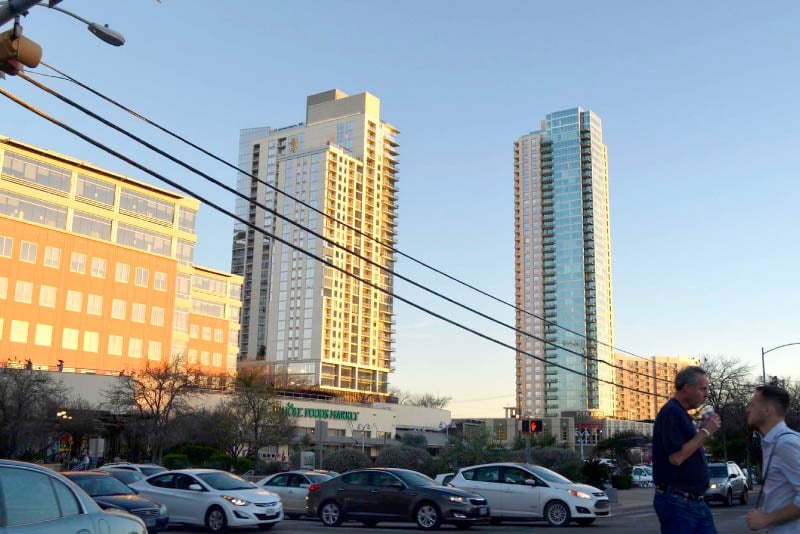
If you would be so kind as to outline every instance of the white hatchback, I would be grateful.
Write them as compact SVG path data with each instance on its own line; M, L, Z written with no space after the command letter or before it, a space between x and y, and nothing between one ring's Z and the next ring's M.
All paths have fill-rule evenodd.
M228 472L210 469L185 469L160 473L129 485L136 491L160 504L166 505L169 511L170 523L180 523L205 527L211 532L224 532L228 527L257 526L263 530L269 529L284 518L280 497Z
M517 463L493 463L462 468L450 481L448 485L478 493L487 500L490 508L492 524L498 524L503 520L545 520L552 526L566 526L572 521L582 525L589 525L599 517L610 516L609 500L604 492L591 486L575 483L553 471L537 465Z

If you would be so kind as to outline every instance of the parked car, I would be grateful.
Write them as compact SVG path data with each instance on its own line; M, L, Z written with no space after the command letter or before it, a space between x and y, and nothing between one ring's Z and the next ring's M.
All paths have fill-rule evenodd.
M96 471L74 471L61 473L79 486L104 510L118 510L126 512L141 518L149 532L157 532L166 529L169 520L167 507L157 503L147 497L138 495L133 489L113 476L107 471L94 470Z
M127 469L113 468L106 469L97 469L101 472L107 473L115 478L128 485L146 478L141 472Z
M454 488L441 486L427 476L411 470L391 468L370 468L350 471L320 484L312 484L308 491L306 510L309 515L318 516L325 526L335 527L347 520L356 520L371 528L380 522L402 522L413 521L423 530L437 529L441 524L453 524L462 529L467 528L478 522L484 522L489 516L490 512L485 499L478 494Z
M708 469L710 482L709 487L706 491L704 496L706 501L718 501L729 507L733 505L734 499L738 499L740 503L744 505L748 503L749 491L747 480L744 474L735 462L731 461L726 463L722 462L712 463L708 464Z
M111 533L144 534L148 531L141 519L130 514L104 510L75 483L58 473L39 465L9 460L0 460L0 530L5 534L29 533L46 534L60 534L79 531L83 534L106 534Z
M309 470L298 470L282 473L276 473L258 481L256 485L279 495L281 499L285 516L292 520L306 514L306 495L311 484L319 484L333 477L328 474Z
M170 516L170 522L181 523L206 527L211 532L224 532L228 527L257 526L263 530L267 530L283 519L282 503L279 496L263 489L231 473L212 469L184 469L160 473L130 485L138 493L167 506Z
M437 483L443 486L447 486L449 482L456 474L451 472L449 473L437 474L434 479Z
M632 482L634 486L643 487L649 487L653 485L653 474L651 466L642 464L638 465L634 465L630 470L630 474L632 478Z
M97 469L103 470L116 469L123 469L140 472L146 477L158 473L168 471L165 467L154 464L137 464L126 462L115 462L111 463L107 463Z
M504 520L545 520L552 526L566 526L572 521L582 525L589 525L599 517L610 516L610 504L605 492L591 486L575 483L555 472L540 466L520 463L493 463L462 468L450 481L449 485L477 493L485 497L492 510L492 524L498 524Z

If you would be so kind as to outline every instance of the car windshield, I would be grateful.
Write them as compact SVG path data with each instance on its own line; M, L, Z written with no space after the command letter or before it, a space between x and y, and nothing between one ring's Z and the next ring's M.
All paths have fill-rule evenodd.
M311 483L321 483L326 481L332 478L331 476L324 474L316 474L318 473L313 474L307 473L305 475Z
M70 478L92 497L115 495L126 495L135 493L125 484L112 476L106 475L98 475L96 476L75 476Z
M233 474L224 472L209 472L195 475L204 482L213 488L219 490L240 490L257 488L257 486Z
M164 472L168 469L160 466L139 466L140 469L145 476L150 476L159 473Z
M542 479L547 482L558 483L571 484L572 481L555 472L541 466L533 465L528 464L526 467L534 474Z
M708 471L709 469L709 478L725 478L728 476L727 467L725 466L709 466Z
M410 486L414 487L435 486L439 485L432 479L420 473L413 471L395 471L394 473Z

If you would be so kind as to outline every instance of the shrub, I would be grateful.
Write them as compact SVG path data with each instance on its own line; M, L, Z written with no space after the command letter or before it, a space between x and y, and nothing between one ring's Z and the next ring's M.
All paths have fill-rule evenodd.
M631 488L633 483L632 476L627 474L619 474L612 476L611 481L613 487L622 490Z
M323 459L325 469L341 473L346 471L370 466L371 462L367 456L359 450L349 449L341 449L325 455Z
M168 470L181 469L187 468L191 466L189 459L186 454L176 454L165 454L162 458L162 465L168 469Z
M431 456L426 450L415 447L402 445L389 447L380 452L376 458L375 465L382 467L391 467L407 469L424 472L428 469L425 468L431 463Z
M216 449L209 446L187 444L178 448L177 452L187 456L191 465L196 466L204 465L213 455L221 453Z
M247 457L237 457L233 463L233 471L238 474L241 474L251 470L253 470L253 466L254 464L253 460Z
M601 489L603 482L609 479L610 469L608 466L600 462L599 459L591 459L583 464L582 471L583 479L590 485Z
M213 455L208 459L206 463L208 468L217 469L227 471L231 469L233 462L231 457L227 455L218 453Z

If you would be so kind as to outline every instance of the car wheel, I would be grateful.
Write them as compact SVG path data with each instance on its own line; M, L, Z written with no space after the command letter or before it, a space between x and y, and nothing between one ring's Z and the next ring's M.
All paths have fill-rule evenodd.
M431 530L438 529L441 524L441 515L436 505L430 502L426 501L419 504L414 514L415 521L420 528L424 530Z
M563 527L569 525L571 514L567 504L561 501L553 501L548 503L545 509L545 518L551 527Z
M226 532L227 526L227 521L225 513L223 509L217 506L213 506L207 510L205 518L205 525L208 531L214 533L222 533Z
M729 507L733 506L733 493L731 489L729 489L726 495L724 502L724 506Z
M742 494L740 498L740 504L743 505L747 505L749 500L749 491L748 487L744 487Z
M335 501L327 501L320 506L319 517L325 527L338 527L343 521L343 516L341 508Z
M595 522L596 518L579 518L581 519L576 519L576 523L580 526L586 526L590 525Z

